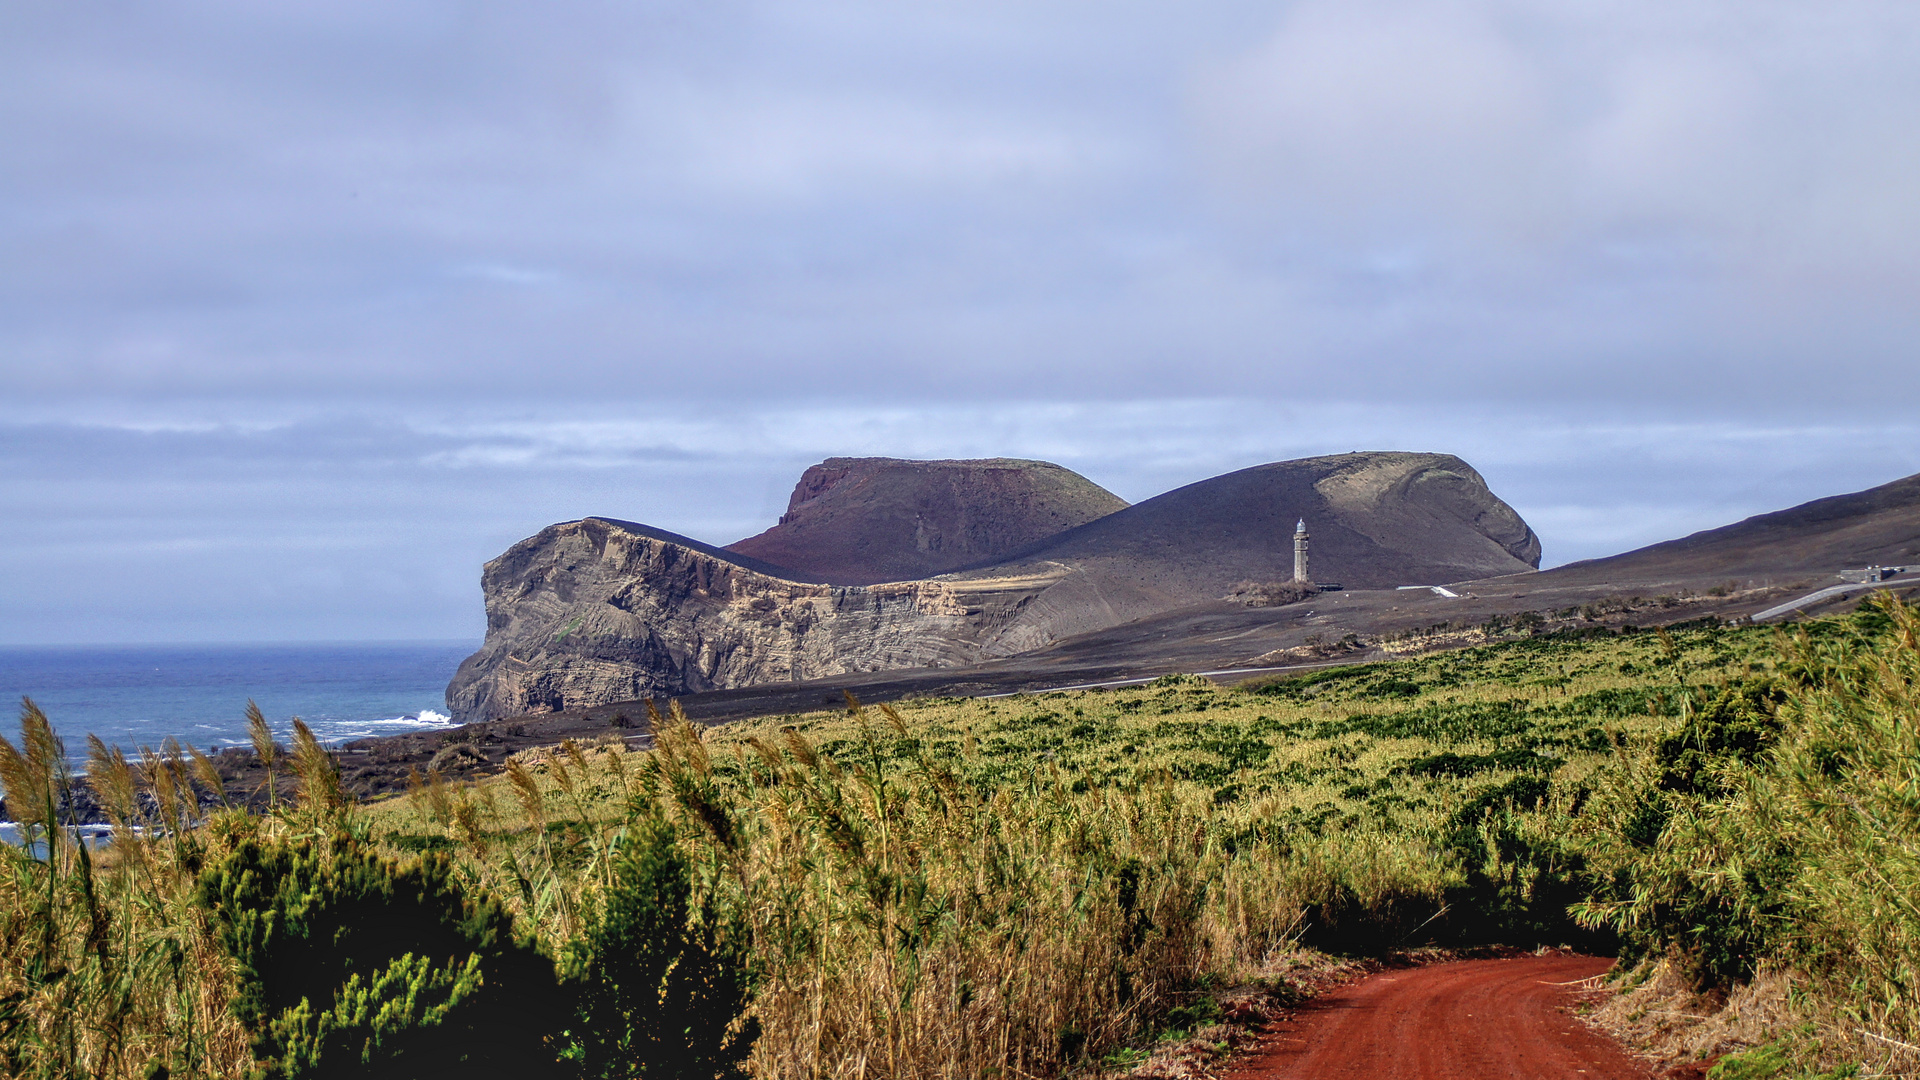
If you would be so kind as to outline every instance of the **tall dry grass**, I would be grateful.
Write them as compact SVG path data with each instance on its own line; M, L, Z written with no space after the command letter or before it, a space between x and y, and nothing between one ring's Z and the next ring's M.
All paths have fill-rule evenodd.
M1781 712L1786 731L1770 765L1753 783L1750 796L1762 822L1796 858L1786 897L1797 918L1789 938L1792 949L1828 993L1863 1027L1907 1043L1920 1043L1920 613L1889 599L1877 605L1886 622L1870 642L1823 642L1803 635L1786 646L1808 675Z
M522 915L555 944L567 940L594 904L605 867L633 822L657 814L672 821L701 871L699 887L716 892L749 929L758 984L751 1010L762 1030L750 1066L759 1076L975 1078L984 1075L1053 1075L1141 1038L1204 977L1228 978L1289 947L1306 905L1338 873L1269 839L1243 836L1226 845L1208 793L1164 779L1133 790L1077 790L1059 769L1037 764L1019 784L984 783L918 749L903 720L893 708L854 709L861 734L856 751L829 758L797 731L735 743L718 754L707 733L679 716L655 722L656 749L637 762L617 747L567 746L512 763L506 779L513 803L422 777L413 810L458 846L479 883L518 899ZM1351 894L1369 891L1369 882L1340 882Z
M247 1067L246 1038L225 1008L236 978L190 896L195 875L248 836L321 843L341 829L403 851L448 851L468 885L507 900L519 927L562 957L592 929L626 847L665 822L692 864L701 902L751 938L755 1075L771 1077L1044 1077L1090 1069L1123 1047L1140 1045L1208 986L1249 977L1298 946L1339 929L1355 947L1390 948L1436 932L1555 932L1563 892L1585 872L1566 846L1607 823L1608 790L1632 788L1635 738L1666 731L1719 691L1708 681L1763 671L1764 635L1706 630L1629 638L1524 642L1231 692L1185 677L1126 692L886 707L701 730L676 711L653 717L654 749L571 743L515 757L502 778L455 786L430 769L407 800L356 808L342 795L332 759L302 730L291 748L259 747L275 768L273 810L262 818L224 811L217 775L173 747L127 758L96 744L88 773L119 834L99 858L57 838L48 859L11 850L0 886L0 1032L13 1072L134 1077L156 1062L178 1075L236 1076ZM1806 739L1803 788L1779 788L1823 873L1905 880L1908 835L1879 827L1906 812L1901 735L1877 730L1911 684L1903 669L1833 681L1827 733ZM1797 903L1839 927L1871 981L1834 990L1883 1001L1858 1019L1891 1038L1912 927L1885 921L1889 896L1818 896L1811 883ZM50 805L29 828L58 819L65 756L37 709L0 761L10 806ZM1822 752L1842 728L1894 749L1837 779Z
M1553 868L1515 854L1514 836L1544 848L1573 795L1518 808L1497 793L1540 771L1531 747L1577 757L1596 729L1578 702L1632 683L1620 659L1661 649L1648 642L1582 644L1380 669L1282 694L1230 692L1186 677L1115 695L1052 695L1035 701L922 703L905 716L891 707L702 731L677 714L652 717L653 751L570 744L517 757L503 778L467 787L420 776L410 806L379 809L377 826L400 843L454 850L477 885L513 898L520 918L558 949L592 916L608 865L635 820L671 819L708 889L744 918L760 980L751 1009L763 1029L751 1062L759 1076L1056 1076L1151 1038L1172 1009L1193 1002L1202 986L1244 979L1307 936L1341 930L1354 948L1391 948L1446 929L1449 899L1503 891L1523 905ZM1626 723L1661 724L1666 709L1634 696ZM1478 796L1490 812L1461 824L1458 809Z
M158 749L143 747L136 760L90 736L87 779L113 829L110 846L92 849L66 827L73 785L64 745L44 713L30 699L22 702L20 745L0 736L0 784L23 835L22 845L0 845L0 1071L10 1077L75 1078L242 1077L252 1063L248 1034L229 1010L236 986L233 964L218 945L206 911L193 900L200 869L248 836L317 834L335 826L342 811L337 769L304 725L298 725L292 761L302 797L282 813L262 820L226 808L226 793L212 762L169 739Z
M664 733L657 774L678 805L705 826L708 848L738 879L767 979L755 1005L766 1031L754 1060L764 1075L942 1077L1051 1073L1086 1053L1097 1055L1122 1043L1169 1006L1177 992L1210 965L1223 928L1209 922L1208 891L1232 861L1207 848L1207 824L1170 790L1072 795L1059 776L1037 768L1025 790L973 788L936 761L918 755L912 771L892 774L874 762L839 765L820 757L796 734L781 748L759 741L745 764L747 782L732 801L705 797L708 763L692 727L678 724ZM710 806L719 807L729 824L716 830Z

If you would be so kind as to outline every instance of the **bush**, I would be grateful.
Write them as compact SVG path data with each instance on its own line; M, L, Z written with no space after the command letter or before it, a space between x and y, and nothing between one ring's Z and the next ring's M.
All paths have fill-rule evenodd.
M1728 793L1733 778L1745 774L1778 739L1782 726L1776 711L1787 699L1786 689L1773 679L1734 682L1724 689L1704 710L1688 719L1681 730L1656 742L1653 756L1661 771L1655 785L1661 791L1692 795L1722 796Z
M1597 871L1580 917L1590 926L1611 925L1621 934L1628 957L1671 952L1697 988L1725 988L1747 979L1776 945L1777 931L1790 923L1786 888L1798 859L1777 833L1763 827L1744 798L1783 731L1777 711L1790 695L1776 679L1734 681L1672 733L1653 741L1638 763L1629 764L1600 808L1600 824L1590 849Z
M1574 922L1567 909L1584 895L1585 862L1555 825L1564 818L1547 811L1554 785L1546 776L1520 775L1488 788L1457 809L1448 820L1440 838L1442 847L1463 868L1463 881L1447 890L1448 913L1446 932L1455 940L1469 943L1544 944L1576 944L1589 949L1607 949L1613 945L1612 933L1587 930Z
M1310 583L1291 581L1263 581L1245 580L1233 585L1224 599L1245 604L1249 607L1265 607L1282 606L1303 601L1319 594L1319 589Z
M746 929L738 919L723 917L710 890L695 911L692 869L669 824L655 815L639 819L615 859L613 879L598 917L575 948L575 965L581 979L577 1017L568 1054L587 1078L645 1077L696 1080L737 1076L759 1030L756 1020L739 1021L750 993Z
M1913 793L1920 788L1920 745L1913 688L1920 680L1920 617L1896 601L1879 601L1851 620L1814 625L1782 641L1782 679L1732 684L1674 734L1625 759L1589 833L1595 893L1577 912L1584 923L1617 927L1632 952L1676 954L1700 987L1725 987L1748 978L1762 959L1776 958L1816 979L1843 1014L1907 1040L1920 1034L1920 997L1914 957L1920 956L1920 916L1911 899L1920 892L1920 824Z
M212 914L218 940L240 967L240 990L232 1008L253 1035L258 1077L425 1077L477 1068L517 1076L552 1075L556 1058L545 1042L562 1018L552 964L535 950L515 942L508 913L492 898L470 895L453 876L449 860L438 854L401 862L371 854L343 835L331 841L269 844L248 841L202 875L196 899Z

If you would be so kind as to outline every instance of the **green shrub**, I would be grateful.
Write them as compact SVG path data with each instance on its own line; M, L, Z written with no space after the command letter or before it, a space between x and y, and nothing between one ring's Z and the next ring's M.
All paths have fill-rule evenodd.
M1422 690L1421 684L1411 680L1389 677L1371 684L1360 696L1364 698L1380 700L1418 697Z
M1836 1080L1857 1076L1860 1072L1858 1065L1847 1065L1828 1071L1810 1072L1797 1058L1806 1055L1808 1047L1796 1045L1794 1040L1782 1040L1739 1053L1730 1054L1720 1060L1707 1073L1708 1080Z
M1329 684L1352 679L1369 677L1376 673L1373 665L1348 665L1329 668L1299 676L1287 677L1264 683L1250 685L1247 689L1260 695L1288 700L1299 700L1311 694L1315 689Z
M468 893L453 876L450 860L437 854L402 862L369 853L345 835L329 841L263 844L249 840L201 876L197 899L212 915L219 942L240 967L240 989L232 1008L252 1034L259 1077L424 1077L484 1066L505 1075L536 1076L553 1074L555 1057L546 1044L562 1016L551 962L513 939L510 916L497 901Z
M1531 748L1521 747L1485 754L1458 754L1451 751L1417 758L1408 762L1404 769L1408 775L1439 777L1464 778L1495 770L1525 771L1552 771L1561 763Z
M1565 819L1549 807L1554 785L1547 776L1523 774L1483 790L1452 813L1440 838L1442 849L1462 867L1462 881L1447 890L1446 934L1454 940L1471 943L1544 944L1575 944L1604 951L1613 947L1612 934L1579 927L1570 916L1569 907L1585 896L1585 860L1559 827Z
M1653 755L1661 771L1655 785L1659 790L1691 795L1725 796L1731 788L1731 779L1747 773L1779 737L1782 726L1776 711L1787 699L1786 688L1774 679L1736 681L1730 684L1700 712L1689 718L1681 730L1657 741Z
M573 956L581 984L569 1055L585 1077L701 1080L742 1075L741 1066L758 1034L757 1020L741 1020L751 988L747 958L747 931L740 921L722 914L710 889L696 910L692 868L669 823L651 814L635 822L614 863L612 882L596 920L587 929Z
M1577 911L1583 923L1616 927L1631 953L1674 953L1701 987L1730 985L1749 977L1761 960L1773 958L1813 977L1843 1016L1906 1040L1920 1033L1920 907L1920 820L1913 792L1920 789L1920 727L1914 687L1920 684L1920 616L1896 601L1881 600L1849 619L1815 623L1780 641L1780 677L1732 683L1686 721L1681 730L1623 758L1587 829L1594 893Z
M1627 957L1672 952L1698 988L1728 987L1751 976L1789 921L1787 889L1797 858L1778 833L1759 825L1751 807L1742 805L1740 794L1750 784L1783 730L1777 711L1789 695L1775 679L1731 682L1698 712L1690 712L1678 730L1653 741L1641 761L1616 774L1613 791L1603 800L1589 852L1598 869L1579 915L1589 926L1610 925L1621 934Z

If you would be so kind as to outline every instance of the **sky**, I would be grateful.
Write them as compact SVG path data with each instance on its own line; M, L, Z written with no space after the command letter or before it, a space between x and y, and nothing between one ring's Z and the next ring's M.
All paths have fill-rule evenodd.
M1042 457L1076 469L1130 501L1263 461L1363 449L1442 451L1465 457L1543 536L1546 566L1595 557L1919 472L1920 6L1902 2L1487 0L740 2L25 2L0 6L0 644L480 638L482 563L547 524L593 514L634 519L722 545L770 526L803 467L830 455Z

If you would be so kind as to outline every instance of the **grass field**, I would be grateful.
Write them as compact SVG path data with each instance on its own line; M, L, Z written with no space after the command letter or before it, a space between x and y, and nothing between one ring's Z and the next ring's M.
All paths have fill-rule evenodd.
M1818 623L1797 643L1755 627L1547 635L1229 689L1180 675L1132 689L927 701L744 721L707 732L663 716L653 753L574 743L517 757L503 776L464 786L424 776L411 796L360 807L337 806L324 755L303 758L300 801L267 820L229 815L177 840L128 841L112 868L11 858L0 1023L16 1072L133 1075L160 1059L181 1075L238 1075L246 1042L210 1005L244 987L194 886L247 843L314 844L445 868L463 896L495 900L527 946L554 960L561 988L587 986L609 961L614 917L661 880L688 896L679 924L700 929L661 970L721 972L733 955L753 992L731 1032L754 1076L1041 1077L1123 1066L1159 1035L1208 1023L1219 987L1278 979L1312 950L1377 953L1424 943L1574 944L1665 960L1702 986L1739 984L1770 963L1840 996L1782 1059L1815 1064L1847 1051L1829 1034L1850 1022L1896 1041L1913 1037L1911 892L1914 786L1896 751L1859 783L1831 762L1910 735L1913 617L1895 610ZM159 935L209 966L205 975L125 975L99 942ZM1887 885L1850 902L1795 869L1803 864L1881 876ZM105 993L120 970L121 1030L75 1026L81 996ZM561 1075L607 1075L576 1036L553 1034ZM152 897L143 907L77 900L79 873L94 874L90 897L138 887ZM81 971L92 948L102 982L45 983L48 964ZM1836 799L1862 806L1880 831L1821 815ZM458 978L419 976L459 1003ZM1746 933L1751 919L1779 920L1771 936ZM164 753L146 773L171 783Z
M1113 1054L1164 1026L1196 987L1253 979L1300 946L1377 952L1427 941L1602 942L1566 918L1572 854L1557 827L1625 744L1665 729L1734 674L1766 671L1774 640L1767 630L1701 630L1627 636L1540 638L1233 689L1178 675L1135 689L911 702L885 711L854 709L736 723L703 735L676 727L652 783L714 867L733 862L759 923L769 975L760 1065L769 1075L858 1072L864 1047L890 1046L890 1070L959 1075L1013 1058L1029 1073ZM444 791L370 809L376 831L403 849L464 849L543 836L542 882L522 903L557 938L566 935L566 882L614 840L643 776L600 749L533 755L520 773L467 792ZM901 1002L922 1018L977 1013L992 1037L897 1029L899 1016L878 1003ZM1153 926L1156 956L1129 955L1127 920ZM962 1003L965 990L1000 971L1030 980ZM787 922L799 910L814 922L801 948ZM945 986L928 987L928 965L945 972ZM904 969L875 960L913 951ZM981 1048L965 1061L949 1056L961 1044ZM722 819L736 853L710 825Z

